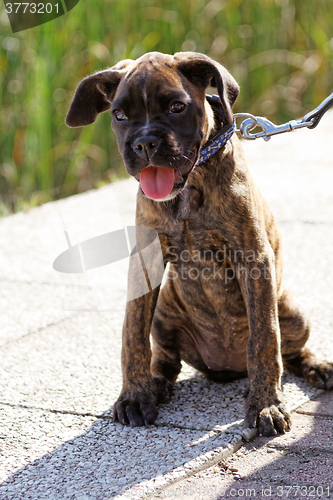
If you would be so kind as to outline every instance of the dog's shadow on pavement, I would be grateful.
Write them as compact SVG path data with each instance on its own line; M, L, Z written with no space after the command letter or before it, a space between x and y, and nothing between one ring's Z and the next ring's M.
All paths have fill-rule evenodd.
M323 393L297 410L292 415L293 426L290 432L276 437L258 437L246 446L247 450L241 457L233 456L225 469L220 471L225 480L219 481L220 487L215 489L216 493L215 500L234 497L286 498L333 498L333 483L332 472L333 462L331 437L332 433L333 403L333 391ZM237 473L237 481L232 476L229 467ZM194 493L196 488L191 488Z
M126 497L136 499L172 481L186 476L188 471L194 471L202 468L225 450L229 452L240 438L239 427L244 411L244 393L248 379L225 384L214 383L198 375L177 382L172 400L168 405L162 405L156 425L139 428L132 428L113 423L111 410L107 411L91 423L83 433L65 442L56 448L13 473L0 487L0 497L7 500L32 499L95 500L111 498L122 494ZM71 416L70 412L52 410L52 416L55 420L60 419L67 413L67 423ZM287 374L288 383L294 384L294 379ZM1 490L5 495L1 497Z

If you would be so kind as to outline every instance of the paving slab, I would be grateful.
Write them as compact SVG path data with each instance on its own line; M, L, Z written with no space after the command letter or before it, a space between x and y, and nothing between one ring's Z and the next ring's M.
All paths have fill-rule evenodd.
M221 385L208 381L185 364L176 385L173 398L168 405L162 405L155 425L142 429L131 429L112 423L112 405L119 394L121 383L120 357L122 324L126 300L126 258L100 273L58 274L52 267L53 259L68 247L66 232L72 244L133 223L137 183L133 178L104 188L55 202L0 220L0 310L1 314L0 357L1 478L0 499L72 499L139 498L160 495L216 499L218 495L241 496L240 487L255 485L257 495L266 496L262 488L276 475L271 487L286 486L302 472L303 486L321 486L311 471L312 462L320 479L331 466L330 449L331 415L326 395L315 403L306 403L321 392L296 377L284 374L283 388L288 408L295 409L293 431L273 441L257 441L258 453L242 440L245 380ZM305 130L274 138L267 144L262 141L243 144L251 171L280 225L284 243L284 281L310 313L313 325L310 345L317 354L332 359L333 285L331 278L331 260L333 213L331 136L333 113L329 111L315 131ZM231 453L241 453L243 476L217 464L226 463ZM288 446L294 465L285 477L283 471L286 450ZM272 498L291 498L287 489L271 491ZM183 485L191 485L193 490L178 490ZM215 482L221 490L208 490ZM314 453L309 463L306 452Z
M333 398L331 393L326 392L315 398L315 400L310 401L302 405L297 411L297 413L302 414L309 415L313 415L317 417L329 417L333 420Z
M154 426L141 429L124 428L107 418L94 419L75 415L71 413L49 412L34 409L6 407L7 418L14 418L14 423L6 430L8 438L5 450L9 454L14 447L17 454L5 462L9 473L11 468L25 467L12 475L2 484L0 492L2 498L31 498L43 498L112 498L129 484L135 485L144 481L156 484L164 474L181 467L184 460L193 461L198 458L201 462L207 446L206 442L193 446L202 436L202 432L188 429L185 434L182 429L158 428ZM210 437L210 447L219 451L219 447L224 449L229 445L234 450L231 435L228 443L222 435L216 434Z
M1 466L0 479L4 481L11 476L13 470L21 469L22 479L17 482L10 480L9 484L18 492L24 489L24 476L27 480L31 468L25 469L29 464L34 464L36 460L44 456L47 463L52 463L56 465L51 452L59 447L65 442L71 443L78 435L86 433L96 419L94 416L85 416L77 415L73 412L46 411L38 408L15 404L0 404L0 416L1 430L0 434ZM6 481L2 486L0 492L0 499L6 493ZM58 466L61 470L63 462L59 460ZM73 453L75 447L68 443Z

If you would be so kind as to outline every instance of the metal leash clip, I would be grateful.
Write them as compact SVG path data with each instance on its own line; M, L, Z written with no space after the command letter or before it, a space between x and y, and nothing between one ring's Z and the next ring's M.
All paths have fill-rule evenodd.
M240 133L244 139L250 140L254 140L258 138L262 138L266 141L270 140L271 136L307 127L308 128L313 128L318 125L319 121L326 112L333 104L333 92L314 110L307 114L300 120L293 120L281 125L276 125L266 118L262 117L257 117L247 113L240 113L234 114L234 123L236 128L235 131ZM237 128L236 119L240 117L246 118L241 123L239 128ZM262 131L255 133L250 132L257 127L262 128Z
M309 127L313 125L313 121L312 120L304 122L301 120L297 121L293 120L281 125L276 125L266 118L262 117L257 117L250 115L241 123L239 130L236 127L236 132L240 132L243 138L249 140L254 140L258 138L262 138L266 141L270 140L271 136L287 132L290 132L299 128ZM257 127L261 127L263 129L261 132L253 133L249 133ZM239 113L241 114L235 114L234 117L244 116L246 114Z

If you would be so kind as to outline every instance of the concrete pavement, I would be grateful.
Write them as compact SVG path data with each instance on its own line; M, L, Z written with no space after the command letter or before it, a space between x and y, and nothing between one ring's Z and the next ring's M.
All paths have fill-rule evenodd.
M0 454L1 499L59 499L96 500L108 498L186 497L185 485L192 485L191 497L216 499L222 495L242 496L240 485L255 484L256 494L273 498L290 498L292 490L275 488L297 485L331 487L332 425L332 394L321 396L319 391L289 374L284 375L283 388L289 409L294 409L294 431L276 439L257 438L245 447L242 427L244 381L221 385L209 382L185 364L177 383L172 401L162 406L156 425L145 428L125 428L111 421L111 408L121 388L120 356L121 330L126 299L126 259L84 275L61 275L52 269L52 260L69 246L64 234L65 229L72 245L96 235L134 223L136 181L130 179L105 188L56 202L0 220L0 304L1 320L0 343ZM333 124L333 113L329 112L316 129L299 131L274 138L267 144L263 140L243 144L253 176L270 205L280 226L284 244L284 282L297 296L311 314L313 326L310 345L317 354L333 360L332 328L333 294L331 259L333 216L333 161L331 143ZM325 498L326 490L300 490L296 493ZM307 400L319 396L318 406ZM208 488L215 480L217 488ZM107 311L104 303L113 305Z
M302 498L333 498L333 448L331 442L333 418L333 403L332 392L319 395L313 400L303 405L293 413L293 426L291 431L285 435L273 438L257 437L251 443L245 444L234 454L228 459L219 461L213 466L186 479L163 488L150 497L151 499L164 498L178 498L195 500L233 498L269 498L273 499Z

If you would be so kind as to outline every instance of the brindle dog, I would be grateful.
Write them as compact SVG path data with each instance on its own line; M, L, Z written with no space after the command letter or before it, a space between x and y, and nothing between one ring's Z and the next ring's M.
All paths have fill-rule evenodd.
M291 417L284 405L281 389L281 375L283 367L304 378L316 387L328 389L333 388L333 363L318 360L305 346L310 330L308 318L282 286L282 259L280 234L269 208L252 179L246 165L240 142L235 135L208 160L196 166L200 149L225 125L233 122L232 107L239 93L239 86L224 67L204 55L196 53L178 53L173 56L159 53L149 53L135 61L125 60L111 68L87 77L79 84L65 121L71 127L80 127L92 123L99 113L111 109L112 123L127 172L140 181L137 199L136 225L152 227L158 232L165 264L170 263L168 278L161 292L158 287L128 303L124 322L122 356L123 386L121 394L114 406L114 420L134 426L152 424L158 415L157 404L169 399L183 360L214 380L222 382L248 376L249 380L245 420L249 427L258 427L261 434L270 435L290 430ZM224 123L215 115L205 96L207 86L217 87L224 114ZM136 283L131 270L129 283ZM150 333L153 339L153 350L150 345Z

